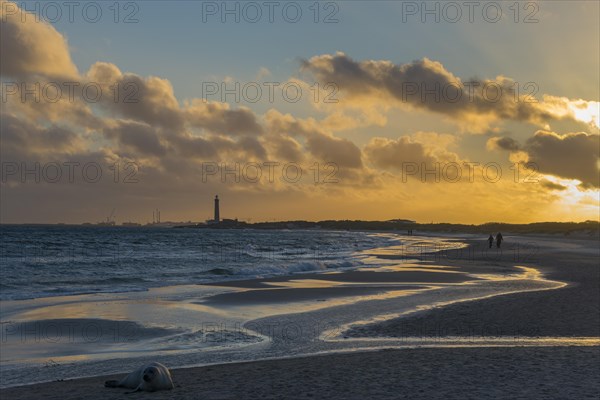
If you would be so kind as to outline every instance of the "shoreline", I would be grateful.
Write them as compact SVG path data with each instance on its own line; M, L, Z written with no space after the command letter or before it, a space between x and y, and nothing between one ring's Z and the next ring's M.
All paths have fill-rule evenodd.
M600 250L596 247L584 251L574 248L568 248L569 243L564 243L562 248L553 248L550 243L539 242L538 267L546 279L565 283L566 285L555 290L514 293L508 296L500 295L471 302L457 303L434 309L416 313L395 319L391 319L355 332L359 337L377 337L381 336L394 337L418 333L431 335L440 325L466 331L472 326L506 327L520 324L519 333L530 336L577 336L600 337L600 290L600 272L598 265Z
M397 235L405 239L432 238L440 238L449 242L462 241L469 244L464 248L472 248L473 252L465 255L461 254L457 257L448 257L447 253L453 249L429 247L423 247L428 252L419 256L421 260L431 259L443 263L463 261L471 263L473 258L479 257L486 261L494 260L495 255L486 258L484 252L487 248L486 242L481 234L469 232L462 233L453 231L419 231L415 236L408 236L401 230L364 230L322 229L323 232L348 232L368 234ZM44 299L54 299L84 296L120 294L124 295L130 293L145 292L167 288L189 286L185 283L160 285L134 288L130 287L108 291L87 291L68 293L47 294L43 296L16 298L5 298L0 302L11 302L34 301ZM318 274L329 270L317 270L299 271L288 273L281 273L266 274L261 278L246 277L242 275L223 275L219 278L217 273L213 278L224 279L220 280L207 279L192 285L213 286L223 286L234 287L236 283L243 283L262 279L275 278L287 278L312 274ZM580 236L567 233L521 233L507 232L506 235L532 239L546 239L550 240L565 239L571 241L600 241L600 232L591 236L584 232ZM380 253L377 257L381 259L391 259L405 262L415 258L408 255L398 258L394 256L390 257ZM522 259L527 263L527 253L534 250L525 246L515 251L524 251ZM506 261L512 256L508 253L516 249L508 249L506 254L500 256ZM332 270L346 270L347 267L332 268ZM415 245L415 251L420 252L422 249ZM362 267L360 266L352 266L349 270ZM256 229L261 232L265 229ZM439 257L443 254L445 258ZM477 251L482 254L475 254Z
M248 291L265 290L281 290L283 289L277 286L283 283L306 279L307 281L318 280L314 278L321 277L322 279L325 275L329 279L340 281L344 284L348 284L347 280L353 281L352 273L356 274L356 271L341 271L333 274L321 273L296 274L289 276L281 276L264 279L258 279L247 281L234 281L217 283L210 285L204 285L216 290L223 289L223 286L228 287L233 287L237 290L229 291L224 291L221 295L217 294L216 296L227 298L238 296L236 293L244 293ZM457 272L453 269L458 269L462 270L462 273L472 274L476 273L511 273L510 266L506 264L514 264L514 262L503 262L497 263L486 260L483 264L476 260L474 260L474 265L468 265L467 260L456 258L452 258L448 261L453 261L442 266L448 269L446 276L452 276ZM539 263L539 271L549 279L561 277L560 282L570 282L569 289L575 288L584 283L589 279L589 268L583 267L585 270L582 274L570 272L573 279L570 281L562 274L557 274L556 270L564 260L557 258L554 252L546 253L543 252L539 254L541 258L539 261L544 261ZM279 359L278 355L278 351L290 350L295 351L299 344L304 344L302 343L283 343L284 346L276 340L271 340L270 342L261 344L260 346L269 346L273 349L264 354L273 356L260 359L260 361L249 359L243 359L249 355L243 355L243 350L240 350L237 354L234 350L230 352L233 358L229 361L225 360L221 360L213 363L210 362L210 354L207 364L214 365L230 365L233 363L237 364L246 362L259 363L271 361L276 358ZM393 324L399 320L406 321L410 321L414 316L409 315L398 318L386 319L385 321L375 323L373 328L377 331L375 335L372 335L373 332L363 332L359 335L350 339L357 339L356 342L359 342L360 337L367 338L390 338L394 339L394 336L389 334L391 329L389 324ZM465 318L465 310L453 310L457 303L453 303L441 307L425 310L417 311L418 317L427 320L440 321L432 316L437 315L434 313L440 313L440 310L445 310L446 314L452 316L452 318L458 318L457 321L462 321L461 318ZM333 346L321 348L319 343L315 344L310 343L312 347L309 349L314 352L307 357L313 357L318 354L322 350L326 352L330 355L335 355L340 353L338 352L347 352L351 353L356 352L360 345L356 344L355 348L346 346L346 348ZM305 311L306 318L313 318L312 315L319 316L328 316L327 312L322 312L320 311L334 309L337 307L340 309L352 307L349 305L345 306L341 304L333 307L318 308L317 311L313 311L309 310ZM505 303L510 304L513 298L527 292L520 292L503 295L491 295L490 299L494 301L499 301L493 299L506 298L501 301L502 307L506 307ZM284 314L277 314L272 317L268 317L251 320L260 323L261 321L286 323L286 318L290 315ZM569 328L575 326L577 321L581 322L581 316L577 316L574 321L571 321L563 327L561 328L571 334L570 337L574 339L587 336L585 335L577 335L573 336L574 333L579 333L575 330L569 330ZM485 304L488 299L478 299L463 302L466 303L458 306L461 307L468 303L468 308L472 308L476 304L475 309L483 307L489 309L490 306ZM429 258L436 258L432 255L425 255L425 259L418 263L418 267L422 269L420 273L423 273L423 269L430 268L434 268L436 267L431 265L432 260L426 260ZM373 342L373 348L366 351L369 353L376 353L378 348L383 348L391 346L395 346L382 340L378 345L377 341ZM566 289L564 288L539 291L538 290L527 293L538 294L541 300L547 298L547 292L559 292ZM396 302L399 297L393 297L389 299L372 300L371 303L379 301L381 305L388 301L391 306L395 300ZM122 368L125 370L128 369L128 365L137 363L140 358L135 358L131 359L127 359ZM545 330L543 336L550 337L556 336L568 338L569 335L555 335L556 332L552 332L549 330ZM578 262L581 262L585 259L589 259L591 255L584 252L578 256ZM562 256L567 257L573 257L573 254L578 254L579 250L575 249ZM471 242L469 246L481 245L481 241L475 241L468 239L464 242ZM96 373L88 376L91 378L79 378L74 381L77 381L84 379L95 379L92 377L98 377L102 373ZM428 333L429 332L421 330L416 332L421 336L421 339L426 338ZM406 329L400 331L404 333L399 338L407 338L411 336L406 333L411 331ZM11 388L21 388L39 384L32 383L18 386L11 386ZM495 323L499 326L507 323L501 319L503 318L500 314L500 318ZM400 265L400 269L410 269L409 264L405 262ZM521 346L525 343L509 343L507 346L511 348L515 346ZM427 346L426 341L428 340L422 340L422 343L417 343L413 346ZM296 354L292 353L287 357L302 357L302 353ZM344 275L344 272L348 275L346 280L339 276L337 277L330 275ZM444 350L444 344L440 345L433 346L439 350ZM491 342L489 340L486 345L485 342L483 345L493 349ZM463 349L470 348L474 348L473 343L469 345L464 346ZM372 274L385 274L379 276L383 276L388 272L372 272ZM376 279L368 285L377 285L377 279ZM198 352L203 352L205 357L207 352L202 349L199 349ZM452 289L452 282L446 283L450 289ZM540 305L536 305L536 309L531 312L537 312ZM476 318L480 318L481 313L475 313ZM496 314L489 314L490 318L494 319ZM554 347L558 347L561 342L551 345ZM593 338L600 336L600 334L596 335L588 335ZM302 314L293 314L296 318L300 315L302 318ZM403 347L400 351L406 351L407 347ZM161 356L159 356L154 358L161 361ZM457 252L460 250L451 250L447 255L453 251ZM288 287L282 290L289 290L292 287ZM586 318L588 318L587 322L589 325L589 313ZM340 344L347 345L343 340ZM385 271L387 267L385 266L381 268ZM591 332L594 333L594 329L592 325ZM455 319L449 320L454 324ZM189 361L187 364L178 364L181 365L190 365ZM593 282L587 282L589 284L593 286ZM557 308L554 308L553 312L557 312ZM268 305L272 303L271 301L267 301ZM0 391L10 390L5 388ZM395 261L407 261L403 259ZM513 311L508 315L514 315ZM361 281L361 279L355 279L353 280ZM565 249L558 249L561 252ZM590 327L584 324L583 327ZM206 349L210 351L217 351L215 350ZM409 271L404 271L404 273L409 273ZM461 345L460 340L457 345ZM381 288L381 290L390 288ZM592 308L595 303L592 302ZM589 311L589 308L583 311ZM368 273L363 276L367 277ZM357 303L355 304L360 304L365 302ZM190 355L194 355L193 351ZM580 347L575 344L575 347ZM205 368L203 367L195 367L198 368ZM102 372L102 369L97 370ZM454 326L461 326L460 324ZM397 329L397 325L396 327L392 329ZM529 237L523 237L526 239ZM395 338L398 339L398 335ZM530 346L536 346L534 344ZM47 383L41 385L47 385Z

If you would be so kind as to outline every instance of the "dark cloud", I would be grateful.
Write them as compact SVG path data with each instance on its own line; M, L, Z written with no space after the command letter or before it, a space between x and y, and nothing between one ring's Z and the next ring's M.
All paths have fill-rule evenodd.
M4 160L14 157L19 154L26 154L30 153L41 154L52 154L68 152L82 147L82 141L77 133L63 126L54 125L42 126L33 123L22 119L10 114L4 113L0 115L0 132L1 144L0 148Z
M334 82L339 88L341 93L347 96L346 100L374 95L379 99L383 96L408 105L444 114L456 119L462 118L469 115L478 117L489 116L500 118L534 122L538 123L553 116L535 102L529 101L534 99L516 98L514 91L514 82L504 78L493 80L472 79L464 82L445 69L441 63L424 58L407 64L397 65L387 61L356 61L341 52L334 55L321 55L302 61L303 70L309 71L322 83Z
M584 133L571 133L564 135L560 135L553 132L543 131L538 131L533 137L527 140L524 150L529 154L529 161L535 163L540 172L565 178L581 180L584 187L600 187L599 165L600 149L600 135Z
M207 138L186 134L171 138L171 141L177 150L183 157L201 160L217 161L220 160L219 153L223 153L234 148L234 143L231 139L212 137Z
M497 149L505 150L513 152L518 151L520 147L519 143L513 139L509 137L497 137L491 138L488 142L488 146L492 148Z
M265 161L269 158L267 152L262 144L257 138L246 136L242 137L237 140L227 137L215 135L211 135L206 137L195 136L188 134L183 134L169 139L177 153L184 157L202 161L216 162L225 161L245 162L251 160L256 160Z
M553 190L562 191L567 189L567 187L544 179L545 180L540 181L540 185L545 188L549 190Z
M352 142L346 139L333 136L321 130L317 123L313 119L305 120L297 119L289 115L283 115L275 111L271 111L266 118L269 131L274 135L286 135L303 138L305 147L316 160L314 161L330 162L334 163L341 168L358 168L362 167L362 154L360 149Z
M355 168L360 168L362 165L360 149L352 142L346 139L326 135L318 133L314 133L307 137L306 146L311 153L322 161L327 162L332 162L336 164L340 167Z
M176 98L171 83L166 79L155 77L143 78L134 74L122 74L114 64L98 62L91 67L86 78L101 85L104 93L111 94L102 98L102 104L118 116L131 119L167 129L177 134L188 128L206 130L210 132L229 136L252 135L258 135L262 133L262 127L258 122L255 114L249 109L242 107L232 110L227 103L211 102L195 99L181 106ZM117 94L114 88L119 89Z
M119 121L116 126L104 129L105 135L109 138L116 139L123 145L128 146L137 151L141 155L162 156L166 154L166 149L160 142L157 132L149 125L132 121Z
M212 103L200 101L196 101L192 106L188 107L184 110L184 114L188 123L193 127L206 129L212 132L235 136L247 134L256 135L261 134L263 130L258 122L254 113L249 109L243 107L233 110L225 103Z
M246 136L241 138L237 142L238 147L242 150L247 154L251 155L255 157L259 160L267 160L267 153L263 145L255 138Z
M117 116L129 119L178 132L182 131L185 126L185 118L181 111L169 80L156 77L143 78L134 74L121 75L118 69L110 64L96 63L88 73L88 79L101 85L103 93L108 94L103 96L101 104ZM118 88L117 94L114 89Z

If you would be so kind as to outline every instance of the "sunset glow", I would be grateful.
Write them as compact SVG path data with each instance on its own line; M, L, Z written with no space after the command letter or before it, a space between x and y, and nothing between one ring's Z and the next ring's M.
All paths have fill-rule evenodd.
M116 221L151 222L153 210L161 209L164 221L203 221L210 217L211 197L220 193L224 216L248 221L405 218L423 222L436 221L479 223L498 220L520 223L548 220L576 221L599 218L599 47L587 45L598 33L597 2L544 2L535 13L535 22L524 22L523 12L536 8L524 3L520 14L507 7L500 22L489 23L490 16L474 14L472 22L452 23L441 13L439 23L423 23L410 2L386 3L374 8L366 2L347 2L335 9L325 5L320 14L309 8L297 25L274 13L274 21L251 23L240 5L239 22L209 2L150 2L122 10L107 10L103 18L91 25L76 9L72 18L52 18L51 9L34 2L15 3L2 0L2 222L96 222L104 220L114 207ZM363 19L382 19L376 32L357 29ZM139 37L156 38L140 45ZM505 35L502 44L490 38ZM322 20L331 13L332 23ZM310 32L306 38L295 31Z

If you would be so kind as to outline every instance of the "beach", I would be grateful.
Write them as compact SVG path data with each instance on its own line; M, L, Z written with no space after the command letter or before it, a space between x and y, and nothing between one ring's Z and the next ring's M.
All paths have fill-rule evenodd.
M600 76L599 29L600 1L92 1L0 1L0 400L245 399L458 399L600 399Z
M165 392L125 394L125 389L105 389L102 383L107 379L117 379L118 375L90 378L3 390L4 398L19 400L41 398L50 400L82 399L98 400L142 398L155 399L344 399L446 399L450 398L473 399L512 399L516 398L547 399L597 399L600 388L598 381L600 351L598 347L515 347L503 348L447 348L388 350L230 364L173 370L174 390Z
M121 389L103 388L104 380L115 379L147 362L158 361L172 368L175 389L168 392L127 395L145 398L219 399L254 398L596 398L600 392L599 350L600 340L597 239L506 235L506 253L482 251L485 242L468 235L447 235L441 243L463 243L436 247L438 251L429 251L435 242L427 235L420 238L429 250L396 252L392 247L366 251L366 259L377 258L381 263L376 267L366 264L361 267L195 285L156 288L140 293L69 296L52 299L52 305L41 299L8 303L12 316L50 324L74 314L83 316L73 330L76 339L91 325L112 333L116 324L127 324L127 341L102 336L95 344L99 354L90 354L86 343L65 343L60 357L36 366L4 363L2 396L10 399L49 398L127 398ZM22 326L6 338L18 350L14 340L33 329ZM191 318L204 318L200 330L197 323L187 327L180 321ZM22 385L22 374L26 374L39 384ZM47 348L40 343L40 354Z
M600 337L600 269L597 242L578 239L563 238L559 239L540 236L524 236L519 239L526 243L536 243L536 250L531 260L548 279L568 283L561 290L539 291L499 296L472 302L458 303L393 320L356 330L357 336L382 336L391 337L404 335L431 334L435 327L446 326L449 330L446 335L466 333L471 329L476 333L487 330L489 335L497 331L502 335L557 337ZM507 267L511 262L498 262L498 266Z

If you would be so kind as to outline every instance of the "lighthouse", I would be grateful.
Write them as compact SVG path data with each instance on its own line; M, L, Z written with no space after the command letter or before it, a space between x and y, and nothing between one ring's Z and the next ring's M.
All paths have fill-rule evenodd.
M219 200L218 195L216 195L214 201L214 222L216 223L220 222L219 202Z

